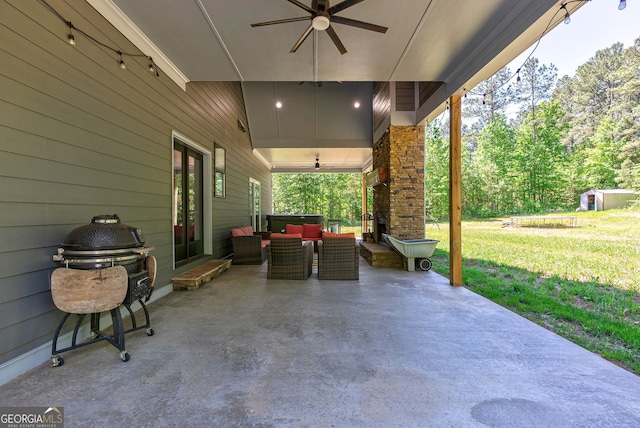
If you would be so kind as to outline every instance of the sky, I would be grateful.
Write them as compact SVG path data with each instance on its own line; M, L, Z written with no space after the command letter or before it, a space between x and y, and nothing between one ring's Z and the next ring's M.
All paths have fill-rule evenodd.
M622 42L626 48L632 45L635 39L640 37L640 0L627 0L627 7L623 10L618 10L619 0L591 0L571 15L571 22L567 24L561 23L544 36L532 56L538 58L541 64L549 65L553 63L558 69L558 78L567 75L573 77L579 65L583 64L595 55L596 51L609 47L617 42ZM534 49L535 44L508 65L509 69L513 72L522 66L528 55Z

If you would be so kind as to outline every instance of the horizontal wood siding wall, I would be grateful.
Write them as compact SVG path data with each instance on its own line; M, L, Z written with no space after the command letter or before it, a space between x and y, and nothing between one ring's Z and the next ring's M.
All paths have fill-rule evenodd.
M395 110L398 111L416 111L415 94L415 82L395 82L395 97L396 101Z
M251 154L249 134L237 129L237 119L247 123L240 84L236 82L212 83L189 83L186 93L161 72L158 78L147 70L148 62L145 57L123 57L128 69L119 69L117 55L75 31L76 47L67 44L68 27L38 1L9 0L0 2L0 154L0 365L49 341L62 314L53 305L49 289L50 274L56 267L51 257L68 232L77 226L88 223L94 215L117 213L125 223L141 228L158 261L157 286L167 285L176 273L173 269L172 222L172 131L176 131L209 150L217 143L226 149L227 177L226 199L212 198L213 256L222 258L231 252L229 228L250 222L248 192L249 176L261 181L263 207L271 207L271 172ZM105 44L129 53L141 53L84 1L47 0L50 5L75 26Z

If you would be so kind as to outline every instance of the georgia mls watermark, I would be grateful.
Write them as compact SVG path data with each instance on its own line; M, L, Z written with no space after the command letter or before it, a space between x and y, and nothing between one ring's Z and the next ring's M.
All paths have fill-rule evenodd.
M63 407L0 407L0 428L63 428L64 424L64 416Z

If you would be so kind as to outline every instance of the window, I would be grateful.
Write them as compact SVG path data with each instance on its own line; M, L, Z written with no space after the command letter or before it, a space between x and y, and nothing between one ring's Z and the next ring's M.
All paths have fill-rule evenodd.
M215 143L214 148L214 195L215 197L224 198L225 196L225 184L226 179L225 166L226 161L225 158L225 149Z

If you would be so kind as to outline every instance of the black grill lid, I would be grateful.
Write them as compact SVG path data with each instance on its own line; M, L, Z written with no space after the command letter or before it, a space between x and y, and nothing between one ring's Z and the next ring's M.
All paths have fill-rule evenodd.
M90 224L84 225L76 228L67 234L62 244L63 248L70 250L84 250L88 251L108 249L134 248L144 246L145 240L141 230L137 228L121 223L118 214L111 215L101 215L93 217Z

